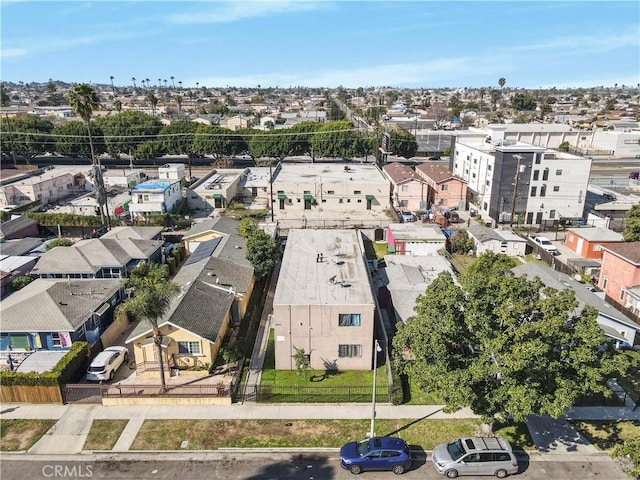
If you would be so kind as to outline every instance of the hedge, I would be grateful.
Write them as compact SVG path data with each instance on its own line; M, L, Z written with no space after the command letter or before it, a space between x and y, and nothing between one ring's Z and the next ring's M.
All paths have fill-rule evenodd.
M86 371L87 361L87 352L88 344L85 342L74 342L69 350L50 371L41 373L33 372L26 372L4 371L0 372L0 384L5 385L40 386L54 386L74 382L80 380Z

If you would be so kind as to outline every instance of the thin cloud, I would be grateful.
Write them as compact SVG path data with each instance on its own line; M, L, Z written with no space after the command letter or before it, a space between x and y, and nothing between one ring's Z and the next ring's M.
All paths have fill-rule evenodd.
M269 16L276 14L310 11L326 8L327 4L314 1L294 0L280 0L276 1L264 0L262 1L236 2L223 2L212 6L208 5L204 10L196 12L173 15L168 17L168 21L172 23L183 24L196 24L227 23L238 22L245 19Z
M544 51L551 50L557 52L576 51L603 52L626 47L640 47L640 32L637 28L629 32L617 34L561 37L544 42L506 47L506 51L513 52L523 52Z
M21 57L25 56L29 54L28 50L24 48L2 48L0 51L0 58L4 59L7 58L14 58Z

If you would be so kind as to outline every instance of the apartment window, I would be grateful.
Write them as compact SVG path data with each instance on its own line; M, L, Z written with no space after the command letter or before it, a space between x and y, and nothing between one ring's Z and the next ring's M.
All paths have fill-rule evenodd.
M344 326L348 327L353 326L361 326L361 314L339 314L339 326L344 327Z
M478 162L478 161L475 157L473 160L474 165L475 164L479 163Z
M542 155L543 154L535 154L535 164L539 164L541 163Z
M200 354L201 352L200 347L200 343L196 341L178 341L178 349L180 354Z
M343 203L343 199L341 197L339 200L339 203Z
M277 194L280 195L284 194L284 191L282 190L277 190Z
M533 186L532 188L531 186L531 191L530 195L531 197L535 197L537 193L537 187Z
M608 278L606 275L603 280L602 289L605 290L607 289L608 283Z
M403 192L407 192L409 190L409 186L407 185L402 185L401 187L401 191Z
M339 357L343 358L348 357L362 357L362 345L355 345L343 344L339 346Z
M546 196L546 185L542 185L540 189L540 197L542 197Z
M490 171L492 170L492 165L487 165L487 170Z
M347 201L347 203L350 203L351 199L348 198Z
M357 199L357 203L361 203L363 201L361 199Z
M550 210L549 215L550 219L554 219L556 214L556 210L552 210L554 209Z
M488 206L487 202L483 202L483 210L486 211L488 207Z
M624 300L625 294L625 290L623 289L621 289L619 295L619 300L622 301Z
M357 190L355 192L354 190L354 195L360 195L361 193L361 191Z
M476 173L473 173L472 176L473 179L477 178L476 177Z
M561 169L557 169L555 173L557 175L555 176L560 176L562 175L562 171Z
M321 201L322 203L326 203L327 200L326 199L322 199Z
M559 192L559 186L554 186L553 188L553 192Z
M441 187L442 192L443 191L447 191L448 190L448 186L447 184L443 184Z
M56 332L53 332L52 335L52 345L54 348L57 347L62 347L62 344L60 334Z
M467 155L466 158L467 162L470 158L470 155Z
M535 181L539 180L539 170L534 170L533 175L533 180Z
M549 169L547 168L546 167L543 171L542 181L547 180L548 180L549 174Z
M489 187L490 185L490 181L486 181L486 186Z
M329 190L328 189L327 194L335 194L335 191L331 190Z

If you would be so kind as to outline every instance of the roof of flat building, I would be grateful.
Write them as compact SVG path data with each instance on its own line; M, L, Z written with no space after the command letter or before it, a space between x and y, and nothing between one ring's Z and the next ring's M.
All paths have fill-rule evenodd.
M413 222L411 223L395 223L388 226L396 239L422 241L441 242L445 243L446 237L439 226L435 225L421 225L418 223Z
M295 230L290 230L274 297L274 305L375 305L366 264L364 260L364 249L359 231L351 230Z
M274 183L284 182L301 183L319 183L323 184L334 183L343 183L349 181L367 182L376 183L389 183L375 164L347 162L338 164L328 163L300 164L283 164L276 176L274 171Z
M620 242L624 241L622 235L609 229L601 227L590 227L586 228L571 228L567 230L582 238L589 241L599 241Z

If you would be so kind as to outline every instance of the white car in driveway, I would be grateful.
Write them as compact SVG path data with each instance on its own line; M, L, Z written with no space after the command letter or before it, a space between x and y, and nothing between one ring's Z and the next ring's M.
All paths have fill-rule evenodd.
M128 351L126 347L120 346L110 346L98 354L93 360L88 368L86 377L88 381L98 381L111 380L113 379L118 368L123 364L128 362Z
M532 238L533 242L542 248L549 253L553 255L559 255L560 253L557 248L553 244L549 238L542 236L534 236Z

